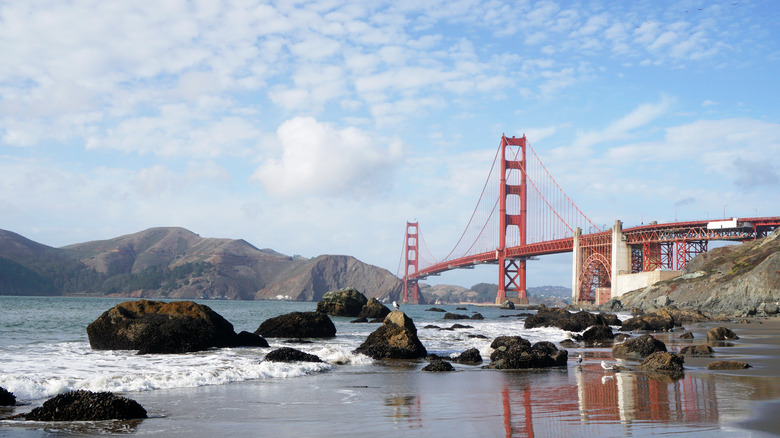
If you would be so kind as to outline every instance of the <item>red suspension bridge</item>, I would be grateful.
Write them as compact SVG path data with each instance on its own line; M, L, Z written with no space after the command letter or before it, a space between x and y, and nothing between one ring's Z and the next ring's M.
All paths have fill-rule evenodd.
M728 220L713 221L707 220L644 225L623 230L621 221L616 221L612 229L602 230L579 209L554 179L524 136L520 138L502 136L493 164L477 204L465 229L450 253L440 260L433 257L423 239L418 222L407 222L403 262L404 302L418 302L419 280L453 269L473 267L480 264L498 264L498 304L508 299L519 304L527 304L526 285L526 262L530 257L569 252L573 252L572 286L573 302L602 303L625 292L658 281L664 272L682 269L695 255L706 251L710 240L745 241L765 236L780 225L780 217L732 218Z

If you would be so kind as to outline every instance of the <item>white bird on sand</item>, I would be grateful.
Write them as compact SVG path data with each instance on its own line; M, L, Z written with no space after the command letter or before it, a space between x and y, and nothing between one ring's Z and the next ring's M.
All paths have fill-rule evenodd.
M602 360L601 363L602 368L605 370L615 370L615 366L611 364L607 364L606 362Z
M583 359L581 355L582 354L578 355L577 359L576 360L577 364L580 365L582 363Z
M399 305L396 301L393 301L392 304L394 306L395 310L399 310L400 306Z

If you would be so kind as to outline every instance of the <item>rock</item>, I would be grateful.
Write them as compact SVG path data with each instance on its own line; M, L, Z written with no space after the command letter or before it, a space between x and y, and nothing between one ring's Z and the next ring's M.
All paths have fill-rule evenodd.
M245 331L241 331L237 336L237 338L239 345L247 347L269 347L268 342L262 337L256 334Z
M436 329L441 330L441 327L440 327L436 325L429 324L425 326L422 328L427 329Z
M526 329L541 327L556 327L566 331L579 332L587 329L588 327L596 325L606 325L606 322L601 315L593 314L585 311L581 311L573 314L564 309L552 308L540 308L536 315L526 318L524 325Z
M465 307L456 307L456 310L464 310L462 311L469 310Z
M389 308L385 306L375 298L372 297L363 307L360 312L358 316L361 318L373 318L371 319L379 318L383 318L387 316L390 312Z
M466 315L458 314L448 312L442 317L445 319L455 320L464 319L470 319L470 317Z
M656 351L645 358L643 362L639 365L639 369L645 371L656 372L679 373L683 371L684 356L664 351Z
M416 328L412 320L401 311L392 311L385 319L382 325L368 336L366 340L354 351L376 359L411 359L425 357L428 353L417 336Z
M464 329L473 328L473 326L466 325L455 323L450 328L451 330L458 329Z
M609 312L613 312L622 310L623 308L622 302L618 298L613 298L599 307L600 310ZM612 325L614 324L609 324Z
M631 314L635 316L641 315L645 313L643 310L637 307L632 307L631 310Z
M325 293L320 301L318 302L316 312L334 316L356 317L359 316L364 306L368 303L368 299L361 293L352 287L348 287L338 290Z
M361 317L354 320L350 321L350 323L368 323L368 319L364 317Z
M262 323L254 333L265 337L276 338L319 338L332 337L336 335L336 329L334 324L326 314L317 312L294 312L270 318Z
M593 326L588 329L583 333L582 337L584 341L589 342L596 342L611 341L615 338L611 327L607 326L600 325L598 326Z
M441 312L443 313L447 311L446 310L439 308L433 307L428 309L424 310L426 311L439 312Z
M619 342L617 343L623 342L627 339L631 338L632 337L628 334L622 333L617 333L614 338L614 342Z
M483 359L478 349L474 348L470 348L462 353L456 358L454 360L458 363L470 365L477 365L482 363Z
M665 344L652 336L647 334L635 338L631 338L622 343L614 345L612 349L612 355L617 358L644 358L657 351L667 351Z
M484 320L484 316L479 313L476 313L472 315L470 319L475 320Z
M506 300L501 304L500 309L507 310L514 310L515 308L515 306L513 302L509 300Z
M674 320L669 314L648 313L630 318L622 322L621 330L626 331L651 331L655 332L664 331L674 328Z
M479 334L468 334L467 336L468 338L485 339L489 339L487 336Z
M14 406L16 403L16 399L15 395L4 388L0 386L0 406Z
M58 395L47 401L40 407L34 409L29 413L25 415L26 420L37 421L90 421L123 420L147 418L146 410L139 404L133 400L123 397L116 396L109 392L94 392L79 390Z
M318 356L306 353L296 349L288 347L282 347L268 353L265 358L266 361L275 362L323 362Z
M690 346L686 346L681 349L680 352L681 355L692 355L696 356L701 355L710 355L713 353L713 349L707 345L694 345Z
M454 367L449 362L442 360L434 360L422 369L422 371L433 372L441 372L454 371Z
M711 329L707 333L707 341L716 341L735 340L740 339L734 332L727 328L721 326Z
M139 350L139 354L158 353L182 353L200 351L215 347L232 347L241 346L240 339L228 321L207 306L188 301L163 302L143 300L119 303L88 325L87 332L91 347L97 350Z
M564 339L564 340L560 342L560 344L562 347L566 347L573 348L579 347L579 344L573 340L571 339Z
M684 324L692 324L711 321L711 318L705 315L698 310L694 309L679 309L675 306L668 306L661 309L656 312L671 317L675 326L680 326Z
M496 345L498 347L491 354L491 363L485 368L496 369L514 369L541 368L557 366L565 366L568 359L568 352L565 350L558 350L556 346L549 342L540 342L530 347L528 341L517 336L503 336L495 339L491 345Z
M611 313L600 313L599 315L603 318L606 325L611 326L621 326L622 324L621 320L615 314Z
M737 361L716 361L710 362L707 366L707 370L727 370L746 369L751 367L751 365L745 362Z
M694 339L694 334L689 331L685 331L678 337L681 339Z
M758 308L758 312L767 315L774 315L780 312L780 307L774 303L765 302L760 304Z
M667 306L671 304L672 302L668 295L662 295L653 300L653 304L659 308Z

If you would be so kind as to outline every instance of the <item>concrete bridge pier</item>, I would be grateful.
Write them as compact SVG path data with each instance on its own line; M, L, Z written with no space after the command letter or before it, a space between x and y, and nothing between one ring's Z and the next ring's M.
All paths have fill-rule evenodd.
M618 288L618 281L619 275L631 274L631 251L630 246L626 243L627 239L623 232L621 220L616 220L612 230L611 272L610 279L610 297L598 297L597 296L597 304L601 304L609 300L620 295Z

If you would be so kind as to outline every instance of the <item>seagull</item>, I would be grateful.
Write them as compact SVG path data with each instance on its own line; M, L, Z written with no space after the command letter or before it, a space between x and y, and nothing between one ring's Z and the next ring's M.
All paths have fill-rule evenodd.
M576 361L579 366L581 364L583 359L582 358L581 354L579 355L578 356L576 360Z
M399 305L396 301L393 301L392 304L394 306L395 310L399 310L400 306Z
M605 370L615 370L615 366L611 364L607 364L606 362L602 360L601 363L602 368Z

